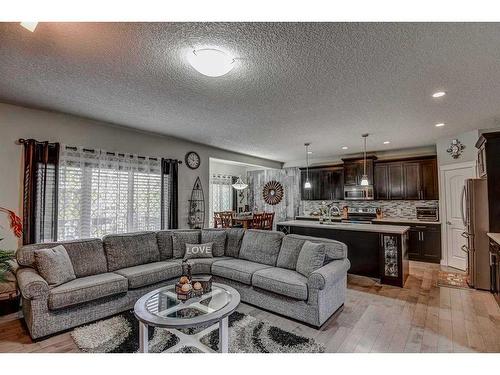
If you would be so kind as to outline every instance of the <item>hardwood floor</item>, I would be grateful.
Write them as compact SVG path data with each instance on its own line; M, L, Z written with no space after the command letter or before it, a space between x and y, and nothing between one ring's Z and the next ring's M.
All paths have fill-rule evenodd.
M500 352L500 309L490 292L437 287L437 274L441 266L427 263L410 262L410 275L404 288L381 285L370 279L356 276L349 276L347 298L343 311L329 321L319 330L245 304L240 304L239 311L271 322L275 325L298 334L314 338L325 345L328 352ZM38 342L32 342L18 314L0 317L0 352L79 352L68 332Z

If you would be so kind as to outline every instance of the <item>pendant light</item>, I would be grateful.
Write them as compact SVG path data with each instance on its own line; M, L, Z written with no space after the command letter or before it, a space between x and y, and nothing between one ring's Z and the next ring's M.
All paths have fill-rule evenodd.
M304 185L304 189L311 189L312 186L309 180L309 175L308 171L309 165L309 149L310 143L305 143L306 153L306 181Z
M237 190L243 190L247 188L248 186L248 184L246 184L242 181L240 175L237 180L233 185L232 183L232 187Z
M367 160L366 151L366 144L367 138L369 134L366 133L361 136L364 138L364 171L361 180L360 185L363 186L368 186L369 184L368 177L366 171L366 164Z

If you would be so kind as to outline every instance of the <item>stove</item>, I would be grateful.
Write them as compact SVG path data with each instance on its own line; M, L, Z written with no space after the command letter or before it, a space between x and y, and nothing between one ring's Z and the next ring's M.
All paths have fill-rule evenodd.
M376 218L376 207L348 207L348 218L341 221L343 222L356 223L371 224L372 220Z

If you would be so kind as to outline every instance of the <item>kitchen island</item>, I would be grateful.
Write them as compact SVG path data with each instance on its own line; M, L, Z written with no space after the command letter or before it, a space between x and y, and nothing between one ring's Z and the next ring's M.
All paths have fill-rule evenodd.
M409 226L396 225L347 223L321 223L313 221L301 220L292 220L277 223L277 229L287 234L294 234L333 239L345 243L348 248L348 257L351 263L350 273L380 279L381 283L403 287L409 273L408 254L408 240Z

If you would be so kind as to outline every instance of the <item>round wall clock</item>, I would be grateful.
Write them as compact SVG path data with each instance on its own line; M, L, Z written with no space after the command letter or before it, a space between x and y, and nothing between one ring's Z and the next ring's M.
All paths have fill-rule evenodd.
M266 203L271 205L275 205L280 203L283 197L284 192L283 187L280 182L274 181L270 181L264 185L262 195L263 193L263 198Z
M191 169L196 169L200 166L201 162L200 156L195 152L193 151L186 153L185 159L186 165Z

